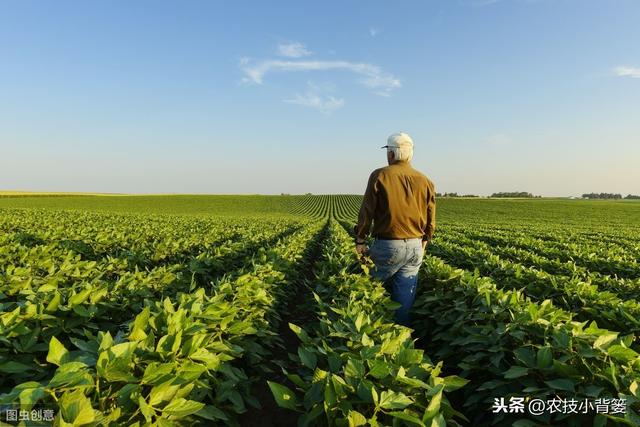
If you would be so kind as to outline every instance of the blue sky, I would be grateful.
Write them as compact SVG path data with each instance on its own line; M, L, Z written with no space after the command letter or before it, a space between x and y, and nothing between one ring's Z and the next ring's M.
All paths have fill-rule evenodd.
M33 1L4 0L0 10L0 189L145 193L362 193L370 171L385 164L384 150L378 149L392 132L407 131L415 141L414 165L432 178L438 191L484 194L500 191L526 191L549 196L578 195L587 192L640 193L640 2L633 0L493 0L268 2Z

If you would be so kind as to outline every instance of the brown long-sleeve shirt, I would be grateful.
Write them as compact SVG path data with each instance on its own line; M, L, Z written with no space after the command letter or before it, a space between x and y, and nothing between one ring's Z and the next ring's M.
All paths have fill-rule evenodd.
M393 239L414 238L431 239L435 230L435 190L434 185L429 178L415 169L407 161L398 161L388 166L374 170L370 176L356 226L356 235L358 240L364 240L369 233L372 224L371 234L377 238Z

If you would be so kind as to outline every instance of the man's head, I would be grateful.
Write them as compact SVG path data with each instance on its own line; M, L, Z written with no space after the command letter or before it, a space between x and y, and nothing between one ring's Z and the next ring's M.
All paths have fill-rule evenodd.
M395 133L389 136L387 140L387 145L382 148L387 148L387 155L388 163L391 164L400 161L411 161L413 156L413 142L410 136L403 132Z

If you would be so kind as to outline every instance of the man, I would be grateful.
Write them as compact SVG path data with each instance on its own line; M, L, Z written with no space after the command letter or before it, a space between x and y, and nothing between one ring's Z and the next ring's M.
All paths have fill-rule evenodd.
M410 324L409 312L414 302L419 269L426 246L433 236L435 228L435 191L433 183L423 174L412 167L410 163L413 156L413 141L405 132L390 135L386 144L388 166L373 171L369 178L356 227L356 248L359 255L369 254L375 265L371 273L373 277L383 281L390 288L392 299L402 305L395 313L396 321L406 326ZM375 240L368 250L365 240L370 231Z

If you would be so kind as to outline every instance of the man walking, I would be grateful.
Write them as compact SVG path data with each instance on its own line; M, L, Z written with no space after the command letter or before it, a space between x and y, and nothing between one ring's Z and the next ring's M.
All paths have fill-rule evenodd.
M405 132L390 135L386 144L388 166L374 170L370 175L355 230L357 235L355 240L357 252L362 255L367 254L366 237L370 232L375 239L368 252L375 265L371 273L373 277L383 281L390 288L392 299L402 305L395 313L396 321L406 326L410 324L409 312L414 302L419 269L426 246L431 239L435 229L435 191L433 183L423 174L412 167L410 163L413 156L413 141Z

